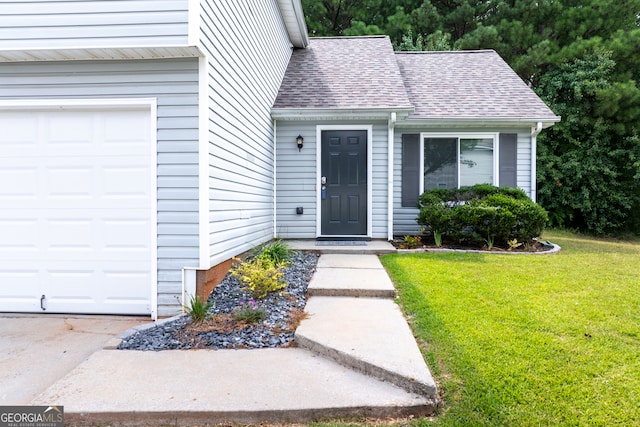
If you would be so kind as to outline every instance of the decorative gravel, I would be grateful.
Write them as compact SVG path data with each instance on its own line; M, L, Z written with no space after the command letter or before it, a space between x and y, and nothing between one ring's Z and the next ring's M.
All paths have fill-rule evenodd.
M210 318L199 324L193 324L189 316L185 315L171 321L160 323L150 328L138 332L123 339L117 349L154 351L176 349L192 349L196 348L219 349L262 348L287 346L293 342L296 323L306 304L306 290L317 264L318 254L295 251L290 261L290 265L284 269L283 279L288 285L284 290L272 293L262 300L257 301L258 307L263 308L267 315L263 322L252 324L240 323L233 320L233 312L251 300L250 294L242 290L237 279L228 274L210 295L209 300L215 305L209 310Z

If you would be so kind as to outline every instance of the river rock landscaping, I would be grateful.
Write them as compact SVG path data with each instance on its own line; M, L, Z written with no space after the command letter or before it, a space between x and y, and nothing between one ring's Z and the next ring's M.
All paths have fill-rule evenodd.
M287 265L283 270L283 280L287 285L283 290L269 293L265 298L256 300L242 287L238 279L229 273L213 291L207 302L211 303L207 318L200 322L193 322L190 315L184 315L169 321L163 322L124 338L117 349L152 351L182 349L243 349L277 347L284 347L292 344L296 327L304 317L304 308L306 304L306 292L308 284L315 270L319 255L315 253L293 251ZM263 320L256 322L237 320L238 309L245 312L264 311Z

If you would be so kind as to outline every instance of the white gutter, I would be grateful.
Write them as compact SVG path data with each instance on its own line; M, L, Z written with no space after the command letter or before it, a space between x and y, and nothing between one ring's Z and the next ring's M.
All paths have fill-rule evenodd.
M551 126L560 121L560 117L556 117L552 119L526 118L519 119L503 118L437 118L431 119L411 118L403 119L399 117L396 125L420 127L432 127L461 128L471 126L481 128L494 128L498 126L503 127L521 126L525 124L536 123L541 122L543 129Z
M395 124L397 117L396 113L392 112L389 117L388 124L388 183L387 192L388 196L387 217L387 231L388 235L387 237L389 241L393 240L393 205L394 185L394 181L393 177L394 173L394 146Z
M271 111L271 117L275 119L286 120L325 120L338 119L342 120L355 119L387 119L391 113L402 116L400 118L406 117L414 109L411 107L383 107L379 108L325 108L311 109L289 108L273 108Z
M537 167L536 163L537 147L537 136L541 131L543 127L542 122L537 122L536 128L532 127L531 138L531 191L531 198L533 202L536 202L537 184Z

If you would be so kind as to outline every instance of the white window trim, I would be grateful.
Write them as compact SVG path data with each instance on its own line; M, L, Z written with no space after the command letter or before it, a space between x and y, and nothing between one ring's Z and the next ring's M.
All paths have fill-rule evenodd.
M316 184L316 237L364 237L372 238L373 222L372 218L373 210L372 196L373 196L372 186L373 152L373 125L316 125ZM321 217L322 213L321 204L321 184L320 186L322 168L321 161L321 133L326 130L361 130L367 132L367 232L366 236L359 235L355 236L348 235L340 236L333 235L329 236L323 236L321 233Z
M442 132L438 133L426 132L420 132L420 146L421 160L419 164L419 194L424 193L424 142L425 138L457 138L456 149L456 158L458 163L457 172L457 178L458 188L460 188L460 169L459 165L460 159L460 139L487 139L489 138L493 140L493 185L497 186L499 182L499 133L473 132Z

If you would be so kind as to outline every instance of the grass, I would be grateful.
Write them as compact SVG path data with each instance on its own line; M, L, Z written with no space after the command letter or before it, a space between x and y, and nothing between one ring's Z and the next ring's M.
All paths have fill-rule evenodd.
M442 392L443 402L436 419L406 421L412 425L447 426L621 426L640 425L640 241L609 241L582 237L571 233L554 231L543 236L564 248L556 255L513 255L442 253L387 255L381 259L399 290L400 301Z

